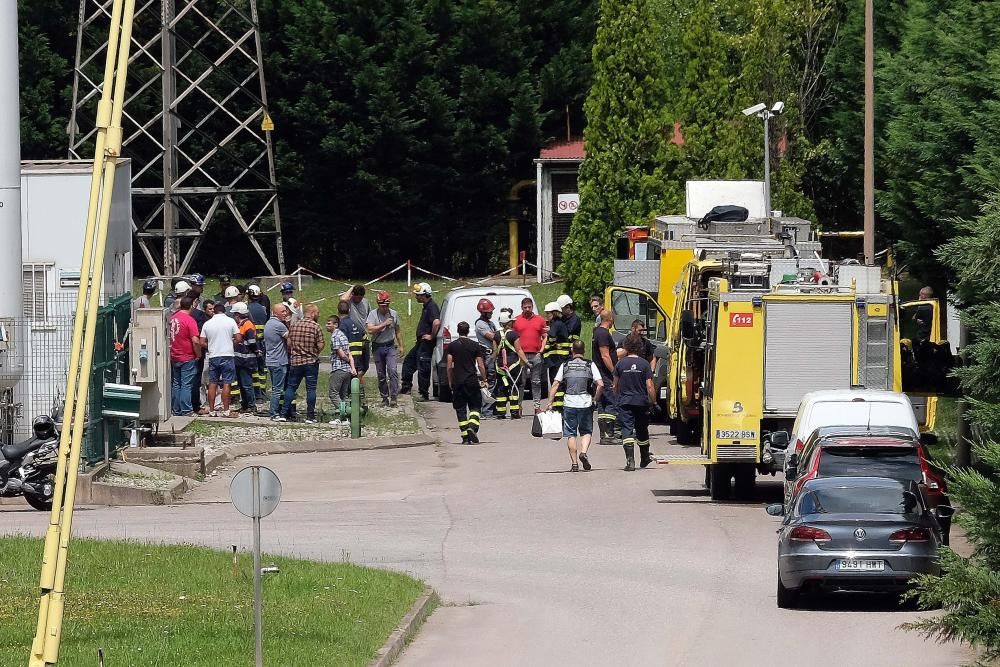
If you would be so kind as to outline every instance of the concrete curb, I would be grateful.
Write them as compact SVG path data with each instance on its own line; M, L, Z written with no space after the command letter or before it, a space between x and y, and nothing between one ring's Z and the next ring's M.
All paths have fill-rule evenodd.
M374 659L369 663L368 667L388 667L393 664L439 602L438 596L433 589L427 587L422 595L417 600L397 627L377 653Z

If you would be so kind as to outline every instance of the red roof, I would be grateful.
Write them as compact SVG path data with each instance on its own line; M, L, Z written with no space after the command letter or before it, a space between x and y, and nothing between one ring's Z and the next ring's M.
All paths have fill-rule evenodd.
M583 139L576 139L578 140L558 142L542 148L539 158L543 160L583 160L586 156Z

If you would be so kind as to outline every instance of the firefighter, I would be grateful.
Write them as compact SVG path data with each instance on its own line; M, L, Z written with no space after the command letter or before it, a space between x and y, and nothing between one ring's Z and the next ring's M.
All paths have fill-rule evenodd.
M509 309L501 309L499 317L499 322L502 328L496 360L497 381L495 391L496 404L494 410L497 418L504 419L509 415L511 419L521 419L521 396L520 387L522 371L528 367L528 360L520 344L520 335L512 329L513 311Z
M225 312L231 315L233 310L234 305L241 302L241 295L239 289L235 286L229 286L224 290L225 302Z
M447 350L447 376L460 431L462 435L462 444L479 444L478 432L480 425L480 414L482 403L481 389L486 385L486 372L482 347L475 341L467 337L471 328L468 322L462 321L457 326L458 338L449 344Z
M254 325L257 338L259 343L257 347L258 365L253 374L253 386L255 395L260 403L266 398L268 382L264 354L263 338L264 328L269 318L269 312L265 307L262 301L262 290L258 285L252 284L247 287L247 295L249 300L247 304L250 320Z
M614 325L614 314L609 310L601 310L599 320L599 325L593 329L592 358L598 367L605 389L598 402L598 423L601 445L612 445L616 444L618 412L614 393L608 390L613 382L615 365L618 360L615 351L615 344L610 332Z
M496 383L496 349L499 338L499 333L496 325L492 320L494 309L493 303L488 298L481 298L477 304L477 309L480 314L474 325L476 340L483 349L484 363L487 370L487 388L492 396Z
M551 386L560 366L569 358L570 352L569 332L562 320L562 310L556 302L549 302L544 309L549 318L548 329L545 348L543 355L548 373L548 381ZM562 410L564 392L560 390L551 402L550 407L554 410Z
M293 297L294 291L294 284L288 281L281 282L280 289L283 303L288 307L292 314L292 321L303 319L303 311L299 302Z
M359 401L362 414L366 414L368 410L366 400L364 376L369 367L370 361L370 356L367 344L367 335L366 328L358 323L351 315L351 303L345 299L338 302L338 315L340 319L339 327L348 339L350 354L353 358L354 365L360 386Z
M650 451L649 428L649 408L655 403L656 397L652 369L648 362L640 356L643 346L641 338L635 334L628 334L623 345L627 354L615 366L612 390L615 394L618 408L618 420L621 425L623 447L626 458L625 471L635 471L634 450L637 443L640 451L640 467L645 468L653 461Z
M152 297L158 289L158 282L153 279L148 279L143 283L142 290L142 295L133 301L133 305L135 309L152 308L151 299Z
M433 299L431 286L426 283L417 283L412 289L416 299L423 307L420 319L417 323L415 344L403 359L400 394L410 393L413 383L413 374L417 374L419 394L424 401L429 400L432 357L436 340L441 323L440 316L440 309Z
M231 284L231 277L227 274L222 274L219 276L220 290L214 297L213 302L226 301L225 293L227 289Z
M579 317L576 315L575 306L572 299L569 295L564 294L559 296L556 302L562 310L562 319L568 331L570 344L581 339L582 323Z

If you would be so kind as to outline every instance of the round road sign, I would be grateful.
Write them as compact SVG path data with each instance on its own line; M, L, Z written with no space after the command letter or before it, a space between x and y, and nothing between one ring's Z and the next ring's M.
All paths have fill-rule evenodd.
M231 482L231 500L238 511L246 516L256 518L266 517L275 510L279 502L281 494L281 482L271 469L261 466L250 466L238 472Z

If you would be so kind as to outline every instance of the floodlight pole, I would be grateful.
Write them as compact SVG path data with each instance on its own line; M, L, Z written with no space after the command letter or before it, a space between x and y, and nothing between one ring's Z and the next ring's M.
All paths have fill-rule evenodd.
M763 119L764 125L764 180L765 216L770 219L772 210L771 199L770 157L769 122L772 112L766 109L760 114Z
M873 0L866 0L865 5L864 82L864 184L863 188L864 208L863 228L864 232L864 259L866 265L875 265L875 245L874 230L875 224L874 197L874 61L873 16Z

